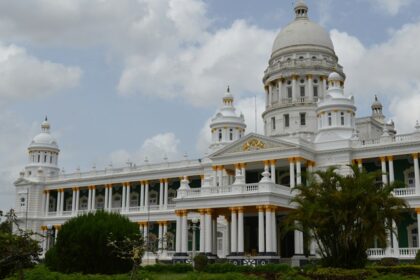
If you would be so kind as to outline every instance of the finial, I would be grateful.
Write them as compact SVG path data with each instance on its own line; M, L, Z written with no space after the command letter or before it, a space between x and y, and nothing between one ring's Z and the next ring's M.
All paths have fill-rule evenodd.
M375 101L378 101L378 98L376 94L374 95Z
M418 120L416 122L415 128L416 130L420 130L420 124Z
M45 121L48 121L48 118L46 114L45 119Z
M296 19L307 19L308 17L308 7L304 0L298 0L295 2L294 9L296 15Z
M230 86L228 84L227 89L228 94L230 91Z

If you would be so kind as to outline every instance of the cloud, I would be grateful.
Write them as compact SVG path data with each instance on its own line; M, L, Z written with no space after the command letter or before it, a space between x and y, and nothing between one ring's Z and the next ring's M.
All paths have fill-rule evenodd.
M55 63L48 61L42 61L26 52L24 48L13 45L7 45L0 43L0 71L1 75L0 84L0 97L3 103L9 100L24 99L49 95L78 85L82 71L76 67L67 67L61 64Z
M346 85L346 92L355 95L357 104L367 107L361 102L373 97L374 94L378 94L382 101L389 101L391 114L390 118L397 120L396 125L399 132L411 132L414 124L414 120L402 115L401 106L410 102L416 101L420 92L420 70L418 63L420 56L416 46L420 46L420 38L416 35L420 33L420 23L405 24L401 29L397 30L392 33L387 41L368 47L363 45L357 38L346 33L335 30L331 30L331 36L334 43L336 52L339 57L347 76ZM413 119L415 114L413 109L411 113Z
M163 162L165 155L169 161L175 161L181 159L181 153L179 150L179 145L180 141L173 132L169 132L167 133L161 133L154 136L146 139L140 147L136 150L132 152L122 149L111 152L107 158L102 160L105 164L112 163L113 166L124 166L128 162L132 162L141 165L145 163L146 158L151 163L156 163Z
M402 8L407 6L411 4L413 0L369 0L370 4L371 4L372 8L378 8L382 11L389 15L394 16L398 14L401 9Z

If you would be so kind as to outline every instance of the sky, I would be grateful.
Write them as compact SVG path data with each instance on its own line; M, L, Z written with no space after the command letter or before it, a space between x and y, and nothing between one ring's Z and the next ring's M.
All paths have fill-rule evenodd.
M235 97L235 105L244 113L248 127L247 132L255 131L254 102L256 97L258 115L262 113L264 106L262 79L276 34L294 18L293 0L32 0L23 1L0 0L0 209L6 210L14 206L14 181L27 162L27 148L31 140L40 130L40 125L47 114L51 127L51 131L60 146L59 166L66 173L74 172L78 168L86 172L94 166L98 169L125 165L127 161L143 164L146 157L149 162L161 162L166 155L169 160L203 157L209 142L209 120L221 104L221 99L228 84ZM346 94L355 96L359 117L370 114L370 105L375 94L379 96L387 117L395 122L399 133L410 133L420 115L420 15L420 0L307 0L310 19L322 25L330 34L337 54L346 74ZM257 131L262 132L262 120L258 118Z

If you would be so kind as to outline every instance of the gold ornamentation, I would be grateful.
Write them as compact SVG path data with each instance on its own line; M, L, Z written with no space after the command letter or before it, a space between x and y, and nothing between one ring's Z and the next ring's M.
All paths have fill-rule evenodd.
M264 148L265 146L265 145L261 140L255 139L250 139L244 144L243 145L243 151L259 150Z

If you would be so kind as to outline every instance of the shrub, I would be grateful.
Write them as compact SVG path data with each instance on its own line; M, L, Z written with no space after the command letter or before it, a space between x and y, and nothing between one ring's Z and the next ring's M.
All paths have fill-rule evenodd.
M388 258L382 258L378 263L379 265L384 266L395 266L399 264L399 262L398 258L386 257Z
M415 261L414 259L414 264L419 265L420 265L420 250L418 250L416 254Z
M140 268L140 270L147 271L147 272L166 273L184 273L193 271L193 267L189 264L173 264L175 265L167 264L169 265L163 264L157 264L153 265L148 265Z
M385 274L394 274L409 275L420 276L420 265L400 265L396 266L379 266L373 267L373 269L380 273Z
M47 253L46 264L49 269L66 273L79 272L89 274L97 273L106 274L124 273L129 271L132 267L131 260L122 259L118 257L116 252L107 244L110 233L115 240L122 240L126 237L135 239L139 234L138 226L119 214L111 213L100 211L101 212L91 213L73 218L64 223L58 235L56 245L51 249L52 253Z
M313 280L363 280L372 275L372 271L364 269L351 269L329 268L320 268L316 270L304 273L304 275L308 277Z
M194 257L194 269L198 271L204 271L204 270L208 263L208 259L207 256L203 255L204 254L200 254Z

